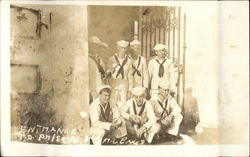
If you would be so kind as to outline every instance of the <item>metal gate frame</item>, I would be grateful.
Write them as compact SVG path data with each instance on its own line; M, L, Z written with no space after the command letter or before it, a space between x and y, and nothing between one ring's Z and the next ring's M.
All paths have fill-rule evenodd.
M139 9L139 34L134 34L135 38L140 40L142 48L141 55L149 60L154 54L152 50L154 45L159 43L167 45L168 57L174 64L176 75L176 89L177 93L176 98L179 105L181 105L181 101L184 97L185 85L185 72L186 38L186 18L185 9L178 7L168 6L164 7L154 6L140 6Z

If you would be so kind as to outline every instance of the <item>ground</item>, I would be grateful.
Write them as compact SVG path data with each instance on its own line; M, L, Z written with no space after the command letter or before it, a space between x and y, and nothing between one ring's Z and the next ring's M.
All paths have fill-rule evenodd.
M218 138L217 129L215 128L204 128L203 132L202 133L188 136L189 135L181 134L182 138L183 136L184 141L183 145L195 145L193 144L200 145L209 145L218 144ZM176 143L169 141L171 142L165 142L158 144L161 145L176 145Z

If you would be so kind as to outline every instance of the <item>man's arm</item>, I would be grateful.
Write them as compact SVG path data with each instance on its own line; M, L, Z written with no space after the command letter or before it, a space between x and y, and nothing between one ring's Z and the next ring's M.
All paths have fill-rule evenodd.
M107 71L112 72L113 68L112 66L113 62L112 55L108 60L106 68Z
M156 119L156 121L161 120L159 119L161 118L156 116L159 114L161 113L158 113L157 109L157 103L155 99L153 98L152 97L149 101L152 106Z
M121 115L124 119L129 120L130 118L129 109L130 105L129 100L128 100L121 109Z
M170 88L172 91L176 91L175 90L176 84L175 86L176 83L175 76L174 72L175 74L174 69L174 65L172 62L169 66L169 73L170 79L169 77L170 84Z
M106 66L101 57L100 58L100 64L103 68L105 72L106 70Z
M148 69L149 79L151 80L153 73L153 59L149 61L148 65Z
M151 88L152 88L152 83L153 71L154 70L153 67L154 62L153 64L153 59L149 61L148 66L148 80L149 78L148 83L148 87Z
M116 105L112 105L111 107L113 114L113 119L119 119L120 117L120 115L118 107Z
M133 73L132 63L129 59L128 64L129 62L128 69L128 80L129 86L129 90L130 92L133 87L133 77L132 73Z
M142 65L143 67L142 68L143 72L142 76L143 74L143 86L146 88L148 88L149 82L149 74L147 66L146 61L143 57L142 59L143 63Z
M177 115L181 114L181 109L179 105L177 103L174 98L171 97L170 100L170 107L172 111L170 114L172 116L179 116Z
M112 123L107 122L103 122L99 120L100 118L100 114L101 114L99 106L95 104L91 104L89 110L90 117L91 123L92 126L95 127L101 128L106 130L110 130L111 124Z
M156 119L153 108L149 101L147 101L146 108L146 112L148 119L148 120L144 125L147 129L151 127L151 125L152 127L155 122L156 124Z

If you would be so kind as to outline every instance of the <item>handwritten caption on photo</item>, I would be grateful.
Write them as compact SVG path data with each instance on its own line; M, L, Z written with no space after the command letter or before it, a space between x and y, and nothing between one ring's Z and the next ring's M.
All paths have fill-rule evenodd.
M45 126L37 125L35 126L20 126L20 129L18 133L16 133L17 139L18 141L31 142L39 143L56 144L79 144L85 142L89 139L88 138L87 136L80 136L80 135L79 131L75 128L71 129L61 128L63 127Z

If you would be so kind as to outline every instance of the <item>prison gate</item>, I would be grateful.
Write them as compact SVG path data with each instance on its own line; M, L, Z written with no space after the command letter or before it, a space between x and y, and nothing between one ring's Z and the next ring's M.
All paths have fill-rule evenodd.
M178 7L155 7L143 6L139 8L139 30L138 34L135 34L135 38L140 39L142 47L141 55L145 57L148 61L156 54L152 51L155 44L161 43L166 45L166 48L168 53L168 57L174 64L175 69L176 87L175 91L177 91L176 96L175 94L178 104L181 104L181 100L182 100L184 96L185 82L185 61L186 39L186 16L184 8Z

